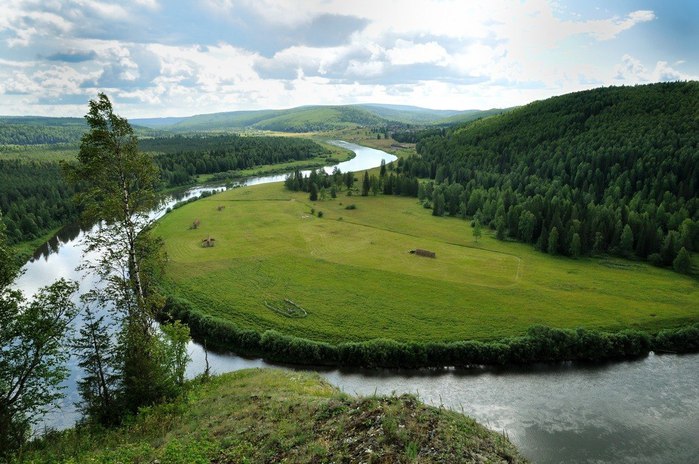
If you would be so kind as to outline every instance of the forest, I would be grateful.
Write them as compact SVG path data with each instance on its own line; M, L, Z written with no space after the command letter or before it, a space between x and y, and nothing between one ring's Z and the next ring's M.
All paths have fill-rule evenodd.
M43 144L74 143L78 141L87 128L83 118L56 118L34 117L0 117L0 145L32 145Z
M160 171L162 188L194 184L194 175L231 171L296 160L303 160L328 154L327 149L311 140L286 137L243 137L232 135L211 136L181 136L144 139L139 142L139 149L153 154L153 158ZM61 165L56 161L21 159L0 160L0 209L3 213L8 244L12 244L37 238L61 226L79 219L80 209L72 199L81 185L69 185L64 178Z
M56 162L44 161L0 160L0 206L5 224L8 243L12 244L33 239L70 222L77 220L79 211L72 199L77 189L64 180L60 164Z
M77 144L88 128L83 118L18 116L0 116L0 145L18 145L22 146L33 145ZM143 127L134 127L136 133L140 136L156 136L163 133L156 130Z
M433 214L477 218L495 230L499 239L514 239L533 244L545 253L573 256L604 253L647 260L656 265L673 266L684 273L689 271L689 252L699 250L699 94L699 82L677 82L630 87L612 87L574 93L530 104L508 113L439 132L428 131L417 136L417 155L398 162L397 171L403 175L431 179L420 191L420 198L433 208Z
M310 140L290 137L260 137L229 135L216 135L214 136L180 136L145 139L139 142L139 149L146 152L157 153L154 158L161 172L163 183L167 186L185 185L191 183L194 175L218 173L245 169L268 164L277 164L292 161L305 160L330 153L324 147Z

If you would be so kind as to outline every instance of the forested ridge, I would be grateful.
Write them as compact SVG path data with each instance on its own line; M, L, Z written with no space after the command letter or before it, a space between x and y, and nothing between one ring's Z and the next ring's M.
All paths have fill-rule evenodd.
M263 165L310 159L319 156L331 154L326 148L310 140L290 137L243 137L235 135L220 135L216 136L179 136L147 139L139 141L139 147L142 151L160 153L154 159L160 169L163 182L169 186L191 183L193 175L215 173L247 169Z
M214 136L180 136L145 139L139 142L139 150L153 153L154 160L159 169L163 187L169 187L192 184L194 175L241 170L267 164L274 164L298 160L303 160L331 154L326 148L310 140L286 137L243 137L232 135ZM58 227L78 220L80 211L73 201L76 189L65 181L60 164L54 161L26 159L0 160L0 206L7 228L6 232L8 243L12 244L37 238Z
M688 271L688 252L699 249L699 82L678 82L629 87L612 87L574 93L530 104L505 114L439 133L425 133L417 143L417 155L399 162L398 170L405 175L434 179L419 194L431 203L435 215L474 216L497 231L498 239L512 238L535 244L544 252L575 256L592 253L609 253L648 259L655 264L674 265L681 254L679 266Z
M77 142L86 130L86 124L82 118L51 118L26 116L28 117L0 117L0 145L26 145L68 143Z
M83 118L24 116L0 116L0 145L28 145L77 144L87 130L87 126ZM137 133L143 136L152 136L160 133L155 130L139 126Z

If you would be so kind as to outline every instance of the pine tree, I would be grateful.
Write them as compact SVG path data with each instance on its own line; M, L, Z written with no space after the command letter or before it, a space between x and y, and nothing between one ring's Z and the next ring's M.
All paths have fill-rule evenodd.
M496 238L499 240L505 240L506 236L505 222L501 217L500 219L496 219Z
M549 235L548 231L546 227L547 226L543 226L540 234L535 246L539 251L545 252L547 251Z
M371 186L369 176L367 171L365 171L363 179L362 186L361 195L364 196L368 196Z
M677 272L685 274L689 274L691 270L691 258L689 253L684 246L682 247L673 262L673 269Z
M549 235L548 240L547 250L549 254L553 255L557 254L558 250L559 235L557 227L554 226L551 230Z
M621 236L620 243L620 248L622 253L627 256L631 254L633 250L633 242L634 240L633 233L630 226L626 224L623 229Z
M482 235L481 224L478 218L476 218L474 222L473 229L472 234L473 232L474 241L477 243L479 239L480 239Z
M570 249L570 256L574 258L578 258L580 256L581 252L581 239L579 234L578 233L574 233L571 240Z
M80 359L78 365L83 369L84 375L78 382L78 388L81 395L81 401L78 405L84 417L103 425L113 425L119 422L120 415L115 395L118 390L117 357L117 352L113 337L104 322L104 315L97 317L89 304L85 306L84 326L80 329L80 336L76 341L73 348Z

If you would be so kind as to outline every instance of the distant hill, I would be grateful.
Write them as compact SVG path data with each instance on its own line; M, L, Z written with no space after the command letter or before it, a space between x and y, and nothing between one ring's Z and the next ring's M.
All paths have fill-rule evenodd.
M44 144L71 143L79 141L87 126L83 118L56 118L29 116L0 116L0 145L31 145Z
M307 106L281 110L238 111L197 115L181 119L171 124L164 124L160 121L137 119L133 121L154 128L156 127L178 132L213 131L220 131L249 128L264 130L287 132L310 132L336 129L358 125L365 126L382 124L387 121L361 108L349 106Z
M237 111L197 115L183 118L161 118L133 119L132 123L156 129L163 129L178 132L223 131L249 128L253 129L286 132L312 132L339 129L356 126L380 126L396 124L411 125L452 124L500 113L506 110L490 110L482 112L478 110L459 111L455 110L437 110L404 105L362 104L361 105L307 106L278 110Z
M505 108L501 109L493 108L495 109L483 110L469 110L457 113L435 121L434 120L433 125L446 126L465 123L488 117L505 113L512 110L514 108Z
M30 145L53 144L71 144L78 143L83 135L87 130L87 125L84 118L53 117L27 116L0 116L0 145ZM152 129L136 125L132 125L137 136L152 136L158 133Z
M156 117L157 118L140 118L130 119L129 121L132 125L136 125L155 129L159 129L164 127L171 126L187 119L189 117L164 117L160 118Z
M498 109L484 111L476 110L459 111L455 110L438 110L404 105L362 104L360 105L308 106L277 110L238 111L196 115L187 117L135 118L129 120L138 136L148 137L162 135L164 131L182 133L253 129L283 132L318 132L358 126L423 126L436 125L445 126L478 119L507 111ZM24 145L78 143L87 126L83 118L59 118L30 116L8 117L0 116L0 145Z
M427 125L446 118L458 116L463 111L453 110L439 110L403 105L373 104L362 104L357 106L387 120L397 122L408 124ZM469 110L476 113L479 110Z

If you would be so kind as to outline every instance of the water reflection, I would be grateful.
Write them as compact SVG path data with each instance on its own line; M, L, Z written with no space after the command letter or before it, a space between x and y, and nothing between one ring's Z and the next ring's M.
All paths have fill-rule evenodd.
M30 259L30 262L36 261L43 258L44 260L48 259L49 255L53 253L57 253L61 245L67 243L74 241L83 231L79 224L72 224L65 226L46 242L37 248Z

